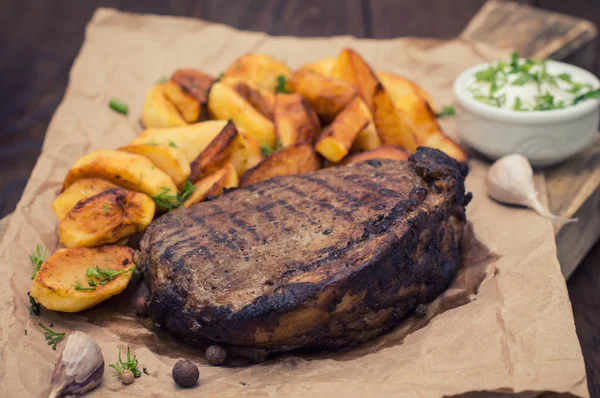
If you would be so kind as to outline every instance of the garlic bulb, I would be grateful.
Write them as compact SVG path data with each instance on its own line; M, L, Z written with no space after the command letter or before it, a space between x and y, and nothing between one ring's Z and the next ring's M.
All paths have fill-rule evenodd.
M542 216L550 219L554 222L559 221L565 223L574 222L578 219L566 219L552 214L542 206L538 198L533 179L533 171L529 162L525 157L519 154L511 154L503 157L497 160L490 168L486 177L486 186L488 194L491 198L503 203L526 206L532 209Z
M99 385L102 380L104 371L104 361L101 350L95 341L88 335L82 332L77 331L70 334L63 350L60 355L55 367L52 378L50 398L81 395L91 390Z

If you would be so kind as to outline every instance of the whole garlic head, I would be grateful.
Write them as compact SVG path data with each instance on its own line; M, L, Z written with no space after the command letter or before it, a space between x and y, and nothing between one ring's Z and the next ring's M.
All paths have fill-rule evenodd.
M94 340L88 335L82 332L77 331L70 334L56 364L52 378L50 398L81 395L91 390L99 385L102 381L104 370L104 360L100 348Z

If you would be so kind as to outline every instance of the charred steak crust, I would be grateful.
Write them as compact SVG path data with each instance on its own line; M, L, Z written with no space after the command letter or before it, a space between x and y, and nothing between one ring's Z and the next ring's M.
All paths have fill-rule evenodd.
M144 234L138 258L147 271L151 293L150 315L154 322L185 343L199 348L213 342L239 350L259 349L266 353L286 351L302 347L330 349L344 348L372 338L397 324L412 312L418 304L431 301L445 289L452 279L462 254L460 244L465 219L465 207L470 199L463 185L468 169L436 149L420 148L405 162L370 160L348 166L325 169L310 174L280 177L231 192L214 200L171 212L155 221Z

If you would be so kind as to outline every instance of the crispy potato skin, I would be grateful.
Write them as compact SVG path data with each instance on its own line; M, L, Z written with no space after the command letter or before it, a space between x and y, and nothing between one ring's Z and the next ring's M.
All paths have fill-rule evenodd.
M91 178L89 179L82 179L76 181L63 192L54 199L52 203L52 207L59 221L63 219L66 214L72 209L75 204L81 200L95 195L113 188L118 188L118 186L108 181L97 178Z
M159 128L168 127L183 126L187 124L186 120L182 116L177 108L172 102L168 100L165 94L166 83L162 84L158 84L152 87L147 94L144 101L142 111L141 121L145 128L151 128L155 127Z
M172 146L176 144L168 145L150 145L142 144L140 145L130 145L125 147L119 148L119 150L144 156L154 164L159 169L172 178L172 179L178 187L182 187L190 174L190 166L188 162L184 151L177 147Z
M322 164L321 160L314 150L311 144L307 143L299 143L282 149L270 155L257 165L245 172L241 179L240 184L243 187L251 185L257 182L280 176L306 173L320 169Z
M123 188L145 193L151 197L160 194L166 187L173 193L177 192L177 187L171 178L145 157L141 155L116 150L98 149L87 154L78 159L67 174L63 186L64 190L78 180L86 178L100 178L111 182Z
M133 249L122 246L104 246L96 248L75 248L59 249L43 263L33 282L30 292L31 296L48 310L72 313L82 311L92 307L109 298L122 292L132 279L133 271L117 275L108 283L101 285L98 280L86 276L87 267L94 268L96 264L102 269L107 269L119 271L130 269L134 266L133 261ZM79 291L74 289L77 282L86 287L89 279L97 281L94 291Z
M417 145L430 147L439 149L460 162L465 162L468 158L466 154L450 137L446 136L439 124L435 113L430 106L427 97L423 97L424 91L415 83L404 77L387 72L378 72L378 76L389 94L395 107L401 111L407 117L414 128L414 134Z
M136 145L142 144L151 145L157 144L168 145L172 143L184 151L188 162L192 162L210 143L222 130L228 122L225 120L210 120L180 127L157 129L153 128L144 130L131 144Z
M239 186L239 178L235 168L232 163L226 163L225 166L208 175L200 180L194 183L195 189L192 194L184 203L184 207L189 207L194 204L203 201L205 198L218 196L222 194L225 188L233 188Z
M200 154L191 164L192 171L189 179L193 182L197 181L208 174L212 173L218 169L222 168L224 164L228 162L231 156L236 139L239 134L234 122L229 121L224 128Z
M300 71L304 71L316 73L329 77L334 77L332 73L334 66L336 62L336 57L328 57L312 62L304 64L296 70Z
M343 80L332 78L313 72L303 70L294 72L289 82L292 91L300 93L309 103L321 118L326 121L332 121L357 94L357 90L354 85Z
M171 81L178 85L187 94L195 99L201 104L205 104L207 100L207 94L211 86L214 82L214 78L196 69L184 68L175 71L171 78Z
M388 145L389 146L382 146L376 149L354 154L347 157L342 160L341 165L345 165L359 162L372 159L389 159L401 161L407 161L409 154L403 149L401 147Z
M371 110L374 110L374 97L379 81L371 68L363 58L352 49L346 48L339 53L331 73L336 78L343 80L356 86L360 95Z
M235 77L251 81L267 89L273 93L277 84L277 78L282 75L287 79L291 74L289 67L283 63L268 55L262 54L245 54L234 61L223 74L228 77Z
M259 112L268 119L272 121L274 117L275 95L267 89L253 82L233 77L225 77L220 80L220 82L232 88L236 92Z
M213 85L209 94L208 107L209 113L213 119L224 120L232 120L238 128L242 129L258 141L272 147L275 145L275 132L273 123L258 111L248 102L233 89L225 84L218 82Z
M275 128L277 137L284 147L303 142L313 143L319 134L321 129L320 121L317 115L300 93L294 93L292 94L277 94L275 108Z
M417 144L414 137L414 128L404 113L395 107L387 91L381 83L379 83L374 94L373 101L373 116L376 127L382 142L385 145L396 145L405 148L408 152L412 153L416 152Z
M179 85L170 79L165 85L164 93L166 98L175 106L183 119L188 123L194 123L200 120L202 110L202 106L200 102L190 95Z
M316 151L328 160L335 163L338 162L348 154L357 135L371 122L369 113L360 97L355 97L334 120L333 123L324 129L315 146Z
M153 219L156 207L155 202L148 196L144 194L119 188L113 188L88 198L80 200L59 223L59 233L60 243L67 247L90 247L113 243L138 232L143 232Z

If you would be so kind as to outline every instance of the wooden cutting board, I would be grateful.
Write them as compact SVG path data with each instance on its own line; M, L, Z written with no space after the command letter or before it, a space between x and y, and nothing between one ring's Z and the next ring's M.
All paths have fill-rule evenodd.
M488 1L471 21L460 36L463 40L484 42L498 48L515 50L524 56L551 58L590 68L595 58L597 33L594 25L587 21L564 15L536 9L522 4L499 1ZM577 217L581 221L556 228L556 239L558 256L564 276L568 278L600 236L600 137L596 143L580 154L557 166L543 171L546 178L547 201L552 212L563 217ZM0 241L6 231L10 215L0 221Z

